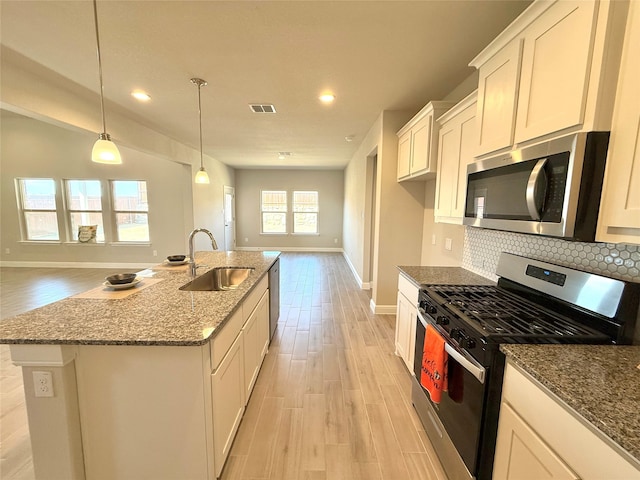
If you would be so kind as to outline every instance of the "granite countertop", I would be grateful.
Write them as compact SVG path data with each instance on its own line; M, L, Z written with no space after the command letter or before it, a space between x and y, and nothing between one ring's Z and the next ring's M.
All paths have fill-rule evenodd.
M279 256L281 252L197 252L196 259L198 266L207 266L198 270L198 276L213 267L224 266L251 267L255 269L237 289L225 291L180 291L179 287L191 281L187 267L168 267L163 265L140 272L143 286L145 276L161 280L124 298L108 299L67 298L31 311L0 321L0 343L17 344L87 344L110 345L174 345L178 346L201 345L217 334L226 321L242 302L251 290L263 277Z
M418 287L425 285L496 285L493 281L460 267L444 267L422 266L397 266L398 270L402 273Z
M575 411L640 462L640 368L640 346L582 345L501 345L501 349L508 358L538 381Z

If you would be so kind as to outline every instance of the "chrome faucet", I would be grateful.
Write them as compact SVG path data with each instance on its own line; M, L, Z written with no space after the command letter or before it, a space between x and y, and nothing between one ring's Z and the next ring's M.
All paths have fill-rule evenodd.
M189 235L188 239L189 247L189 257L190 273L192 278L196 276L196 272L197 268L194 255L194 241L193 241L195 234L199 232L203 232L207 234L211 240L213 250L217 250L218 248L216 241L212 234L209 230L202 228L197 228L192 231Z

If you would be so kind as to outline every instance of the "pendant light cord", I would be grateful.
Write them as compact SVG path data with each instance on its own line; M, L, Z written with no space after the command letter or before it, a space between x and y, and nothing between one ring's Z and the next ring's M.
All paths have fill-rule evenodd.
M202 131L202 125L201 102L201 83L197 83L198 89L198 100L199 122L199 130L200 146L201 168L203 168L203 154Z
M100 88L101 110L102 115L102 119L103 133L106 134L106 123L104 103L104 90L102 72L101 56L99 34L98 26L97 5L97 1L93 0L94 14L95 26L97 49L97 54L99 74Z

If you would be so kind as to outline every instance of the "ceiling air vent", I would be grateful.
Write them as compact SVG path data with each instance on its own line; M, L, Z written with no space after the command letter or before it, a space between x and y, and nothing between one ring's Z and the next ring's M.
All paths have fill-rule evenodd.
M254 113L276 113L276 110L274 105L266 104L249 104L249 105L251 109Z

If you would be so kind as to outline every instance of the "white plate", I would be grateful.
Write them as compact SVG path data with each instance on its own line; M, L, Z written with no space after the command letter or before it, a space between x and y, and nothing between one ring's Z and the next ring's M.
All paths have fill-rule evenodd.
M131 288L141 282L141 279L137 276L132 282L124 284L112 284L107 281L106 280L103 284L104 286L115 290L123 290Z
M186 260L178 261L174 261L164 260L164 262L163 263L167 265L176 266L184 265L184 264L188 263L188 259L184 259Z

